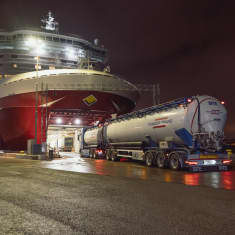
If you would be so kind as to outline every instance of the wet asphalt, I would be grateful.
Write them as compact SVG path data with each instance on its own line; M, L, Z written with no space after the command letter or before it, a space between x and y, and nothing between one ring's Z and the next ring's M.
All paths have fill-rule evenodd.
M152 168L147 168L139 163L127 162L109 162L102 160L83 159L74 156L48 162L0 158L0 234L235 234L235 208L234 171L206 173L198 173L174 172Z
M146 167L145 164L138 161L127 161L127 159L121 159L121 162L116 162L108 161L100 159L81 158L79 154L68 152L61 152L60 154L63 158L47 162L46 161L42 162L41 166L52 169L84 173L88 173L102 175L107 175L111 176L133 178L145 180L154 180L159 182L172 183L183 184L191 186L203 186L215 188L220 189L218 188L229 190L235 190L235 166L232 171L214 171L195 173L191 173L188 171L174 171L167 169L159 169L155 167Z

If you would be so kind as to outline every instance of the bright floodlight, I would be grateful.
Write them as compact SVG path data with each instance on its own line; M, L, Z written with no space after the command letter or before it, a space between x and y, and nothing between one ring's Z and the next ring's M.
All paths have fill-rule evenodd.
M45 45L43 41L37 38L36 38L30 37L32 38L28 38L25 42L26 45L31 49L38 55L41 55L45 53L45 48L44 50Z
M37 45L37 41L36 38L28 38L25 42L26 45L30 47L35 47Z
M62 119L61 118L57 118L56 121L57 124L61 124L62 123Z
M77 125L81 123L80 119L75 119L75 124L77 124Z
M45 49L41 47L37 47L36 49L35 47L35 52L38 56L39 55L45 54Z
M76 57L75 50L71 47L67 47L66 50L66 54L69 59L75 59Z
M81 49L78 49L78 57L81 58L85 58L86 56L85 50Z

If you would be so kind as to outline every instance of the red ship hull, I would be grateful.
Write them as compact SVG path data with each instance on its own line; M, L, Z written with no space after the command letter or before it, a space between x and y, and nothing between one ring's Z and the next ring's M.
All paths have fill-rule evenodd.
M120 114L130 111L134 108L134 103L128 99L114 94L95 91L55 91L49 91L47 95L39 94L38 99L38 106L37 131L37 142L40 143L45 141L45 132L47 127L41 128L42 124L42 119L45 127L46 119L45 107L47 102L47 113L48 123L50 120L50 111L63 110L84 110L88 111L90 110L103 111L107 112L107 115L118 112L117 107L121 110ZM27 139L35 139L35 92L27 93L0 98L0 149L9 150L27 150ZM87 104L84 99L91 95L97 99L90 104ZM86 126L90 124L84 116L81 124ZM43 112L43 118L40 116Z

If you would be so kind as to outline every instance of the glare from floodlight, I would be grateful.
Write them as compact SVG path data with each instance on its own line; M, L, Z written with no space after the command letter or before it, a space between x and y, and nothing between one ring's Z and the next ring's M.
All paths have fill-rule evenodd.
M40 55L45 54L45 48L44 50L45 45L43 41L37 38L36 38L30 37L32 38L28 38L25 42L26 45L31 49L38 55Z
M67 47L66 50L66 54L69 59L75 59L76 57L75 51L74 48L70 47Z
M81 49L78 49L78 57L83 58L87 57L86 56L85 50Z
M75 119L75 124L77 125L81 123L81 120L79 119Z
M33 37L29 38L25 41L25 44L30 47L33 47L37 45L37 41L36 38L31 38Z
M62 123L62 119L61 118L57 118L56 121L57 124L61 124Z
M34 48L36 49L34 50L37 55L41 55L45 54L45 49L41 47L36 47L38 48Z

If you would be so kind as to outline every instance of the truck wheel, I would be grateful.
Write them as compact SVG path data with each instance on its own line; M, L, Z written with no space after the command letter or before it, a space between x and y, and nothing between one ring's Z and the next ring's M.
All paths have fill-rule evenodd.
M153 166L156 166L157 165L157 161L156 163L157 159L157 154L154 152L152 152L153 158Z
M109 151L106 155L106 160L110 161L111 160L110 156L110 152Z
M93 156L93 150L91 150L89 154L89 156L92 160Z
M181 166L179 159L179 154L175 153L172 153L170 156L169 164L170 168L170 169L174 170L178 170L182 167Z
M110 150L107 150L106 155L106 160L110 160L109 161L111 160L110 154L111 154Z
M111 160L113 161L117 161L118 160L117 156L115 152L111 152Z
M148 167L153 166L153 156L151 152L147 152L145 155L145 162Z
M94 159L98 159L98 156L96 152L94 154Z
M96 154L95 149L92 153L92 158L95 159L96 158Z
M156 163L157 167L160 168L164 168L165 166L165 158L164 153L161 152L157 154Z

